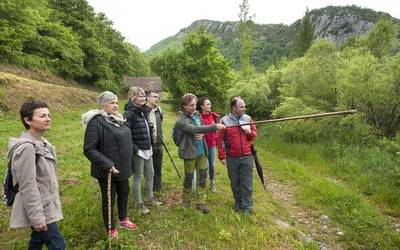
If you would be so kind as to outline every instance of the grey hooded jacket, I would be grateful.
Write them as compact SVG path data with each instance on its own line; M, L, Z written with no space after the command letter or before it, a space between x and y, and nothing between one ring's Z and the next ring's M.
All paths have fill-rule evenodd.
M11 169L13 177L13 183L18 183L20 191L16 194L12 209L10 220L10 227L15 228L33 226L45 223L48 224L55 222L63 218L59 193L59 189L56 171L57 169L55 149L44 137L43 140L44 144L40 143L29 134L25 132L18 138L10 138L9 145L9 154L12 158L12 162Z

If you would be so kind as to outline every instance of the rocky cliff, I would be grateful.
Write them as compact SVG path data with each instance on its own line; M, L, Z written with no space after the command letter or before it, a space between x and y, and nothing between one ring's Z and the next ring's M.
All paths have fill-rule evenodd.
M343 43L350 37L363 35L369 32L382 15L392 19L396 22L400 23L398 19L392 18L389 14L359 7L353 5L351 6L329 6L324 8L312 10L310 12L312 22L315 28L314 33L315 37L328 39L339 45ZM195 31L200 27L203 26L207 32L213 33L217 39L217 44L224 56L230 60L234 69L239 66L239 57L238 53L239 49L238 32L238 22L229 21L225 22L206 20L197 20L187 27L182 29L174 36L167 38L152 46L146 53L152 55L159 53L165 49L171 47L180 47L182 40L187 33ZM257 36L257 46L252 52L251 61L259 70L263 70L277 57L289 56L290 44L294 35L299 28L301 23L301 17L297 21L290 25L278 24L256 24Z

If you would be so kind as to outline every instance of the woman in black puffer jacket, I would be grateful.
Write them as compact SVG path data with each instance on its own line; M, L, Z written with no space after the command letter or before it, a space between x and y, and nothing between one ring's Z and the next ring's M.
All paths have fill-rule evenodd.
M142 214L146 214L150 212L148 208L143 204L145 202L150 205L160 205L161 203L156 200L153 193L153 184L154 172L152 154L153 156L152 145L152 136L151 138L152 129L148 120L148 112L145 108L146 98L145 91L141 88L135 87L131 87L128 93L129 100L125 107L124 117L126 118L128 126L131 130L132 134L133 150L134 155L133 156L133 191L135 200L137 207ZM143 203L141 195L141 182L143 175L145 179L144 184L144 188L146 195Z
M115 227L115 223L113 214L115 196L117 196L118 212L121 227L130 230L134 230L138 227L133 222L129 221L127 214L127 205L129 190L129 178L132 174L132 150L131 131L127 126L124 118L118 112L118 100L116 95L109 91L105 91L99 95L98 102L101 106L101 110L92 110L82 115L83 122L86 127L84 142L84 154L91 162L91 175L98 180L102 196L102 209L104 224L109 230L108 219L107 177L110 172L112 174L111 187L111 212L112 216L111 227L109 233L112 238L118 238L118 232Z

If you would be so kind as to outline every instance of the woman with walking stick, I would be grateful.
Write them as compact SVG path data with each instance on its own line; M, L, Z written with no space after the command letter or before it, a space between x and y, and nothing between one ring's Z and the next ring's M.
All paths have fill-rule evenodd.
M91 175L98 180L102 197L102 211L104 223L111 238L118 238L118 232L115 225L114 215L114 204L115 196L117 196L118 214L121 228L132 230L137 230L137 225L129 220L127 214L127 210L129 187L129 178L132 174L132 150L131 131L127 126L125 120L118 110L118 99L116 95L109 91L105 91L98 96L98 103L100 106L100 110L91 110L82 115L83 122L87 127L85 132L84 145L84 154L91 162ZM111 185L111 205L108 197L107 186ZM111 207L111 225L109 225L109 207ZM111 183L108 183L107 178L111 172Z

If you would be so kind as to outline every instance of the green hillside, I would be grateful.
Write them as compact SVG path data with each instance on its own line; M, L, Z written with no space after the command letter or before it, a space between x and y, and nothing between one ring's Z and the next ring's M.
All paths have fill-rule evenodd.
M67 79L71 79L83 83L117 91L122 88L123 76L128 75L135 76L139 75L144 76L150 73L148 65L143 55L136 46L126 42L121 33L113 28L112 22L102 13L97 14L86 0L74 0L70 1L58 0L23 0L19 1L3 0L0 4L0 63L13 65L52 73Z
M369 32L372 27L382 16L386 16L399 23L399 19L391 18L389 14L381 12L377 12L373 10L352 5L353 6L330 6L323 8L311 10L310 15L313 23L316 28L314 34L316 38L326 38L333 41L339 45L344 43L350 37L364 35ZM299 30L301 17L299 16L297 21L290 25L278 24L256 24L256 47L252 50L250 58L251 63L260 71L264 70L270 65L280 58L286 57L290 57L290 48L294 35ZM231 61L232 66L235 70L239 68L239 38L237 30L238 22L223 22L208 20L197 20L187 27L182 29L175 35L162 40L145 52L147 56L151 57L160 53L168 48L180 48L183 39L187 33L197 30L199 27L204 26L207 32L214 34L216 38L218 47L224 56Z

